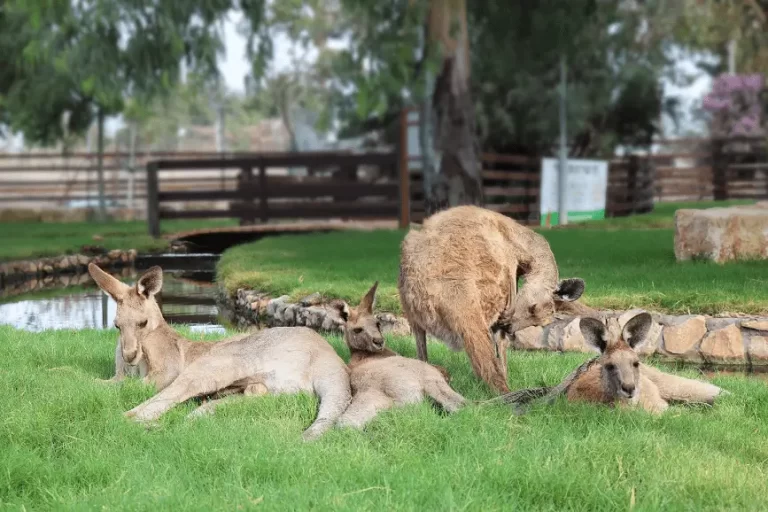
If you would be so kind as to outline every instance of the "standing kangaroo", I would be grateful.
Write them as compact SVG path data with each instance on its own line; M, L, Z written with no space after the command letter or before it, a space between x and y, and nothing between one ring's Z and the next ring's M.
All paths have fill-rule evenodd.
M427 395L449 412L457 411L466 400L449 386L447 372L443 369L422 361L401 356L385 346L383 336L373 312L378 281L376 282L363 298L357 308L351 309L340 303L341 316L346 319L344 338L351 355L349 365L351 371L350 379L353 395L352 402L336 424L342 427L362 428L383 410L402 405L421 402Z
M316 394L320 402L317 418L302 436L307 440L318 437L333 425L346 408L351 399L348 369L342 360L323 337L307 327L279 327L248 335L241 335L215 343L193 342L182 337L165 322L154 296L162 289L162 269L156 265L141 275L134 286L128 286L103 271L94 264L89 264L89 272L100 288L117 302L115 325L120 332L119 348L126 363L140 366L144 382L154 384L159 393L124 414L138 421L153 421L177 404L194 397L235 394L255 395L308 392ZM200 406L193 414L197 415L213 409L220 398Z
M398 288L402 307L414 333L419 360L428 361L426 338L427 333L438 338L453 350L465 349L476 374L499 393L507 393L506 341L500 335L494 354L495 335L500 331L512 333L533 325L545 325L551 322L557 303L576 301L584 291L584 281L577 278L558 281L558 270L550 246L543 237L505 216L476 206L461 206L439 212L424 221L422 230L410 230L402 243ZM526 278L518 293L517 282L520 275Z
M600 350L601 356L595 359L590 366L573 380L565 393L569 401L586 401L627 406L639 406L652 413L659 414L668 409L668 401L698 402L712 404L717 396L724 391L720 388L711 384L668 374L641 363L636 351L646 340L652 324L651 314L640 313L628 321L618 336L612 335L599 320L592 318L581 318L580 328L586 341Z

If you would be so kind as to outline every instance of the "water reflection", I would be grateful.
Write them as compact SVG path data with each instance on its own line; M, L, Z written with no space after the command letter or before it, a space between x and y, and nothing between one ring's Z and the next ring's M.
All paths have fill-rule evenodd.
M5 298L6 303L0 304L0 323L32 331L56 329L108 328L113 325L117 305L89 279L78 280L78 287L46 288L44 292L30 293ZM217 290L213 280L214 275L212 271L181 272L167 271L164 275L163 291L157 296L163 315L169 323L188 325L194 331L223 332L224 328L219 322L215 296ZM128 270L114 276L129 284L133 284L137 276L136 271Z

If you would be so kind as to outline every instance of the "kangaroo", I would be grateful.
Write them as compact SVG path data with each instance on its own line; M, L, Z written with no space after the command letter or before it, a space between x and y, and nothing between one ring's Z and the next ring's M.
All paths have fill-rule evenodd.
M548 243L542 236L499 213L475 206L459 206L439 212L425 220L421 230L410 230L402 242L398 288L403 311L409 322L416 341L418 359L428 361L426 338L428 332L454 350L465 349L475 373L497 392L507 393L506 335L533 325L545 325L551 322L556 308L578 299L584 291L584 280L576 278L559 281L556 263ZM520 276L526 278L518 293L517 282Z
M235 394L253 395L310 392L318 396L320 403L317 419L302 433L305 440L315 439L333 426L351 400L348 368L327 341L315 331L305 327L278 327L247 335L240 335L215 343L190 341L179 335L165 321L154 296L162 289L162 268L154 266L141 275L134 286L128 286L103 271L94 264L89 264L89 272L100 288L117 302L115 325L118 329L123 360L130 365L141 365L143 382L155 385L159 393L124 414L140 422L154 421L177 404L192 398L217 394L222 397L202 405L191 414L195 416L211 411L226 395Z
M670 401L698 402L712 404L717 396L724 391L720 388L711 384L668 374L641 363L636 351L646 340L652 324L651 314L640 313L628 321L618 336L612 335L599 320L592 318L581 318L580 329L586 341L600 350L601 354L579 375L575 378L566 391L568 401L586 401L625 406L639 406L652 414L660 414L667 409Z
M450 413L456 411L465 403L465 399L448 385L447 371L443 369L422 361L401 356L385 346L385 341L373 312L378 282L376 282L363 298L357 308L353 309L341 305L342 317L346 319L344 338L350 352L350 381L353 393L352 402L336 424L342 427L362 428L383 410L402 405L421 402L428 395Z

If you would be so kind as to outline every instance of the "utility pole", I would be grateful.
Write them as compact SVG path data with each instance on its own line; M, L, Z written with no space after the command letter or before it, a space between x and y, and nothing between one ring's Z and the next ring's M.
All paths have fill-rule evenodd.
M97 168L99 204L98 211L99 220L103 222L106 221L105 187L104 176L104 114L103 109L99 107L97 116Z
M559 225L567 225L568 221L567 204L567 136L566 113L567 77L567 66L566 57L563 53L561 57L560 68L561 76L559 109L560 119L560 141L559 164L559 180L558 207Z
M131 218L133 218L134 206L135 184L135 158L136 146L137 130L136 121L130 121L129 128L129 160L128 164L129 178L127 205Z
M728 66L729 74L734 75L736 74L736 61L737 45L737 41L735 37L734 37L729 40L727 47L728 55Z

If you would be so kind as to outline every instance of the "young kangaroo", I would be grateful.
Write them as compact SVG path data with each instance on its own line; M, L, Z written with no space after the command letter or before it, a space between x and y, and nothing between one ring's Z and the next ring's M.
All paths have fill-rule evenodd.
M351 355L349 365L351 371L350 380L353 393L352 402L338 421L339 426L361 428L373 419L380 411L401 405L421 402L428 395L450 413L458 410L466 400L450 387L445 370L420 360L403 357L386 347L377 321L373 314L377 281L363 298L356 309L342 308L342 316L346 318L344 338Z
M645 342L652 324L651 314L640 313L628 321L618 336L611 334L600 320L589 318L581 318L580 327L585 340L600 350L601 354L592 364L571 383L566 392L567 400L638 406L657 415L668 408L668 401L686 401L712 404L715 398L724 391L720 388L711 384L664 373L654 368L640 363L636 350Z
M165 321L155 299L162 286L162 269L156 265L141 275L134 286L128 286L103 271L94 264L89 264L89 272L99 286L117 302L115 325L118 329L123 360L132 366L140 364L144 381L155 385L159 393L124 414L139 421L153 421L177 404L194 397L235 394L254 395L307 392L317 395L320 402L317 418L303 435L306 440L316 438L331 427L346 408L351 398L348 368L324 338L311 329L303 327L283 327L268 329L252 335L240 335L216 343L192 342L177 334ZM218 400L201 405L193 414L212 410Z
M578 299L584 291L584 281L577 278L559 281L557 265L549 245L543 237L502 214L474 206L461 206L439 212L424 221L422 229L409 231L402 244L398 286L402 307L414 333L419 360L428 361L426 338L428 333L440 339L453 350L465 349L476 374L499 393L507 393L506 340L501 336L494 340L495 334L501 331L511 334L531 325L545 325L551 322L557 306ZM517 280L524 275L525 281L518 293Z

